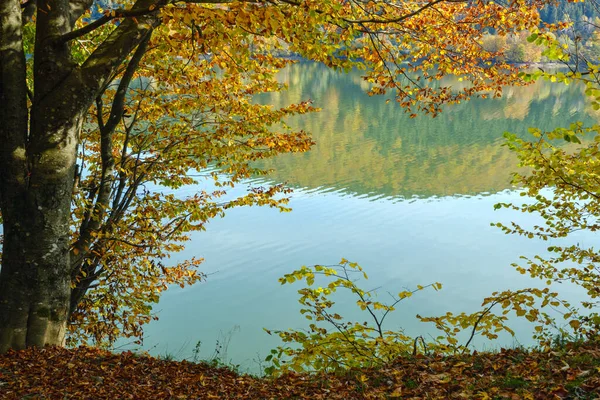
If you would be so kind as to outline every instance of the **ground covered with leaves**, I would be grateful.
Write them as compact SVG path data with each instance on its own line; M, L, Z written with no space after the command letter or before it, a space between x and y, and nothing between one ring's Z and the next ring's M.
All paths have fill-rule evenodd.
M201 363L167 361L139 355L129 352L115 354L92 348L65 349L59 348L32 349L0 355L0 399L291 399L369 399L373 398L432 399L462 398L473 399L600 399L600 343L584 343L567 345L552 351L542 352L517 349L450 357L421 355L403 358L382 368L350 371L342 375L322 374L288 374L275 379L242 375L225 368L217 368Z

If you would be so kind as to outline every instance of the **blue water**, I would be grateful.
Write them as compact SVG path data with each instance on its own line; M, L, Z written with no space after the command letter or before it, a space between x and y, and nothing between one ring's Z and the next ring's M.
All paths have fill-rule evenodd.
M451 312L474 312L491 292L541 284L519 274L510 265L521 257L542 254L550 243L506 235L489 223L513 220L525 225L536 223L535 217L506 210L494 211L494 203L524 200L510 184L510 172L516 169L516 160L503 144L502 132L525 133L529 125L548 129L580 119L590 123L598 119L585 103L581 88L539 83L532 87L507 89L505 99L472 101L449 109L435 119L425 116L413 119L380 99L365 96L359 74L339 75L314 64L300 64L284 72L281 78L290 84L289 92L258 99L279 105L311 98L323 111L290 122L313 132L317 145L307 154L284 155L262 165L275 170L269 179L273 182L286 182L296 189L291 197L291 214L263 208L240 208L229 211L225 218L211 221L206 232L196 233L185 251L172 258L203 257L205 261L200 270L208 274L206 282L184 289L170 288L155 308L160 319L147 327L144 348L157 355L171 354L179 358L190 358L197 341L202 341L200 357L211 358L218 340L222 346L220 357L254 373L260 369L257 361L280 343L277 337L267 335L262 329L306 328L307 323L298 312L297 285L280 285L277 278L303 265L335 264L343 257L361 264L370 276L363 289L378 288L379 299L386 300L388 291L393 293L434 282L442 282L442 291L426 290L403 302L387 322L390 329L404 329L408 335L438 336L433 327L416 321L415 315L431 316ZM532 344L529 324L519 319L513 323L519 341L506 335L494 343L477 340L475 347L486 348L518 344ZM361 320L365 318L347 296L339 296L340 314ZM577 288L560 284L560 294L572 301L582 297ZM595 239L589 235L579 235L570 239L585 244ZM200 187L183 188L178 195L191 194Z

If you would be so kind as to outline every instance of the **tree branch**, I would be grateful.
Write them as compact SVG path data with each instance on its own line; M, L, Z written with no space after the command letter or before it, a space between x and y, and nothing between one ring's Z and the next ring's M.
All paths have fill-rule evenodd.
M427 9L430 8L439 3L446 2L454 2L459 3L469 1L467 0L434 0L424 5L412 12L400 16L395 18L387 19L373 18L357 20L345 19L343 20L349 23L354 24L372 23L383 24L395 23L403 21L417 15Z
M112 105L110 115L106 123L105 128L108 131L113 132L120 121L124 113L125 100L128 89L141 60L145 54L153 31L149 31L146 36L138 46L127 67L119 83Z
M153 5L146 8L137 10L118 10L108 11L101 17L81 28L72 31L56 39L60 42L67 42L85 35L113 20L125 18L130 18L158 13L158 8Z
M112 135L123 113L125 99L129 85L146 50L151 36L151 30L139 45L131 59L121 80L111 108L111 114L106 124L102 120L101 99L97 99L98 113L98 123L100 130L100 147L102 170L95 203L88 219L83 221L77 242L73 245L72 256L75 265L79 264L89 253L93 233L102 228L105 213L109 206L114 178L114 163Z
M163 0L159 0L145 8L139 9L132 8L128 10L122 9L106 11L103 16L83 27L61 36L58 41L63 42L67 42L85 35L113 20L118 19L139 17L157 13L160 9L168 4L176 2L172 0L165 1ZM202 4L224 4L231 3L235 0L184 0L185 3ZM259 0L247 0L244 2L259 3Z
M144 39L153 28L159 25L161 21L156 12L140 16L138 20L128 19L124 20L95 50L88 58L79 69L78 78L83 86L82 90L93 95L92 99L96 97L106 85L115 75L117 70L127 57ZM147 10L153 4L157 9L167 4L167 0L138 0L131 11Z

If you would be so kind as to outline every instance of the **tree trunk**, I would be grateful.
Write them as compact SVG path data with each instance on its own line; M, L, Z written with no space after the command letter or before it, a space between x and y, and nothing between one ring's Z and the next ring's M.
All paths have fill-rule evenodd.
M51 139L38 147L32 143L29 172L23 182L15 182L11 186L5 179L2 186L2 213L4 228L4 239L0 280L0 354L10 348L19 349L31 346L58 345L64 344L71 292L69 251L70 239L70 204L73 187L76 149L80 117L60 124L52 133L45 132L44 138L61 137L55 144ZM48 117L42 117L38 124L32 118L32 129L38 129L40 125L49 128L45 121Z
M0 284L0 353L10 348L20 349L30 346L43 346L47 344L63 345L65 335L70 285L68 269L68 236L61 232L64 218L55 209L54 216L43 215L31 205L38 203L44 209L44 203L35 201L43 197L32 194L24 201L28 205L15 207L14 215L4 212L4 230L5 236ZM47 187L37 193L47 192L49 197L56 198L52 193L59 189Z
M64 343L71 296L70 229L70 210L80 129L84 116L93 101L116 75L131 53L161 21L158 15L159 7L167 2L162 0L138 0L131 10L145 10L154 5L155 10L141 13L138 17L123 20L80 66L72 60L70 41L78 36L69 37L76 20L92 5L92 1L39 0L28 5L38 7L33 68L34 88L28 92L22 30L22 0L0 0L0 206L4 231L0 277L0 353L13 349L50 344L60 345Z

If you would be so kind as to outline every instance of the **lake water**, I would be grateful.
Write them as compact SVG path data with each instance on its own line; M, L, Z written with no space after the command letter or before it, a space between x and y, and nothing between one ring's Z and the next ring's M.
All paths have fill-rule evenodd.
M291 124L312 132L317 144L309 153L284 155L263 164L276 170L269 178L274 182L286 182L295 189L290 204L292 213L280 213L272 209L246 208L231 210L225 218L211 221L206 232L195 234L186 251L177 255L176 259L194 256L206 258L201 270L209 274L207 281L192 287L169 289L155 308L161 320L147 326L144 348L157 355L171 354L179 358L190 357L195 344L202 340L201 357L211 357L217 341L227 342L220 356L252 372L259 370L255 359L262 359L280 343L277 337L267 335L262 329L302 328L308 324L298 312L297 291L300 286L278 284L277 278L303 265L336 263L343 257L361 264L370 275L364 289L378 288L383 301L387 291L396 292L437 281L443 283L443 291L424 291L403 302L387 323L390 329L403 329L410 335L436 334L431 326L416 321L415 315L440 315L448 311L476 311L484 298L496 290L525 287L538 284L509 267L523 255L541 254L549 244L508 235L490 226L490 222L514 220L524 224L535 222L532 217L508 211L493 211L493 204L523 199L510 186L510 172L516 170L516 159L503 144L502 132L525 133L531 125L547 130L579 120L595 123L598 118L586 103L582 88L542 82L523 88L507 88L502 99L475 100L448 108L439 117L422 116L411 120L396 104L363 94L367 87L358 73L338 74L316 64L302 63L283 71L280 78L289 84L289 91L258 99L279 106L310 99L324 111L292 120ZM362 319L349 297L340 297L341 314ZM529 326L517 320L515 326L520 343L530 344ZM479 341L476 346L489 348L516 343L509 337L501 337L497 343ZM576 299L581 293L566 285L559 290L568 298ZM592 240L589 235L573 238L583 244ZM181 195L192 193L196 188L182 189Z

